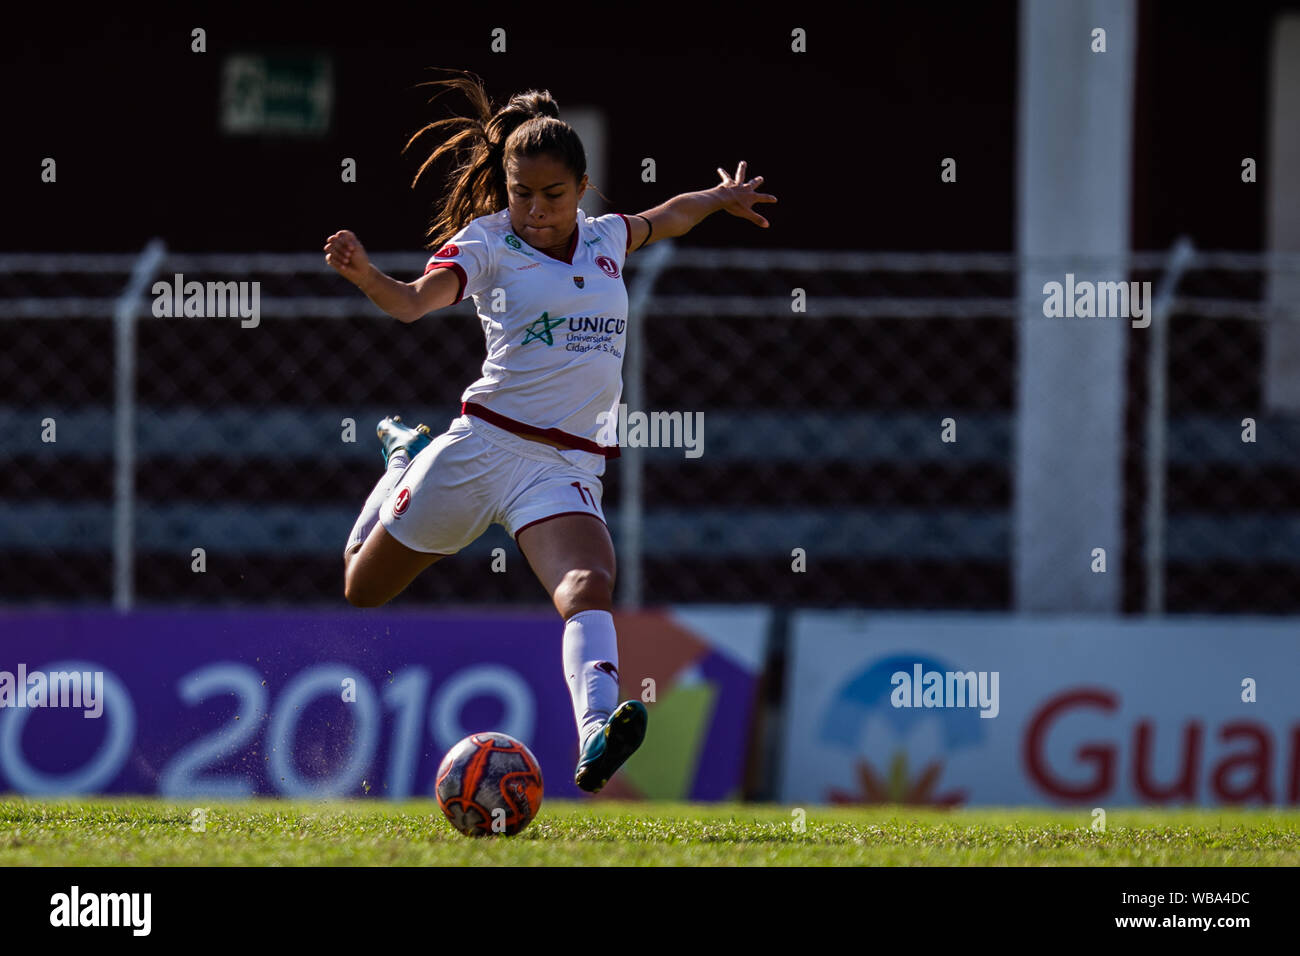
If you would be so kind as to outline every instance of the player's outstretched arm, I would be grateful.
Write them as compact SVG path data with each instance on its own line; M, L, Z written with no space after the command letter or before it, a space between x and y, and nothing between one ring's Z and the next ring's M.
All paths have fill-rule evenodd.
M650 221L650 225L637 216L627 219L631 230L630 247L634 251L646 243L647 234L650 242L684 235L712 213L722 210L751 221L764 228L770 227L768 221L751 207L757 202L777 202L777 197L755 191L764 179L761 175L746 181L747 162L741 161L733 178L720 167L721 183L711 189L678 195L664 203L639 215Z
M327 264L358 287L382 310L405 323L413 322L429 312L456 303L459 289L458 278L448 269L437 269L410 283L404 283L385 274L371 263L363 246L354 234L347 230L341 230L328 238L324 248Z

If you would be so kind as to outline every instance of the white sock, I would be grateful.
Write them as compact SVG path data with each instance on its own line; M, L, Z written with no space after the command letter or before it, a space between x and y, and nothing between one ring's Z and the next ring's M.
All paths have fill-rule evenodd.
M563 638L563 665L572 700L580 746L586 742L588 736L604 723L618 704L619 685L617 668L618 656L617 641L612 614L608 611L592 609L580 612L570 617L566 623Z
M362 545L377 522L381 506L398 482L409 462L405 450L396 450L390 458L385 471L368 497L349 537L345 550L345 555Z

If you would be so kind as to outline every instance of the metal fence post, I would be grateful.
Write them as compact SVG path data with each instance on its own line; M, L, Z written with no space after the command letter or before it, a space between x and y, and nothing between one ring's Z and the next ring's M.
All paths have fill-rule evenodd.
M1188 237L1182 235L1170 250L1165 270L1151 306L1151 336L1147 356L1147 377L1148 399L1145 427L1146 447L1146 495L1144 547L1146 586L1146 614L1163 614L1164 604L1165 472L1166 450L1168 318L1172 311L1176 288L1195 255L1193 245Z
M644 513L643 488L644 448L625 446L620 457L623 491L620 518L621 544L618 565L620 607L635 608L641 606L643 594L643 523ZM672 259L673 247L671 240L660 240L647 250L629 297L627 351L625 356L623 400L630 410L644 410L644 358L642 321L655 284Z
M134 264L127 285L116 302L114 312L115 336L115 436L114 447L115 469L114 494L114 606L120 611L130 610L133 602L135 424L135 335L136 315L145 287L153 276L166 251L162 240L154 237L146 246Z

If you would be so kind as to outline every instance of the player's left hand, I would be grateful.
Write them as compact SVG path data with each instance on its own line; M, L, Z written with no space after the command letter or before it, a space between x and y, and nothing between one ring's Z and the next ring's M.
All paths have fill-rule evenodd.
M756 202L777 202L777 198L769 194L759 193L755 190L763 181L763 176L758 176L746 181L747 162L740 161L734 178L719 166L717 170L722 179L722 183L713 189L722 197L723 209L733 215L750 220L765 228L769 226L768 221L751 208Z

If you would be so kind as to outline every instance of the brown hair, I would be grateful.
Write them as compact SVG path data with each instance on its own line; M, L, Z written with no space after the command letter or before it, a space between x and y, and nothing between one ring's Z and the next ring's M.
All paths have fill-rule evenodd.
M473 219L508 207L505 164L507 156L533 157L545 153L561 161L579 183L586 171L586 158L580 138L570 125L560 120L558 105L548 91L531 90L513 95L505 106L495 111L480 79L468 73L450 79L425 82L419 85L443 87L430 101L450 89L461 91L471 103L473 116L453 116L426 125L410 138L403 152L424 134L447 127L458 130L428 155L417 172L411 186L439 159L447 154L459 160L447 179L448 193L435 204L434 215L426 235L429 240L426 248L437 249Z

